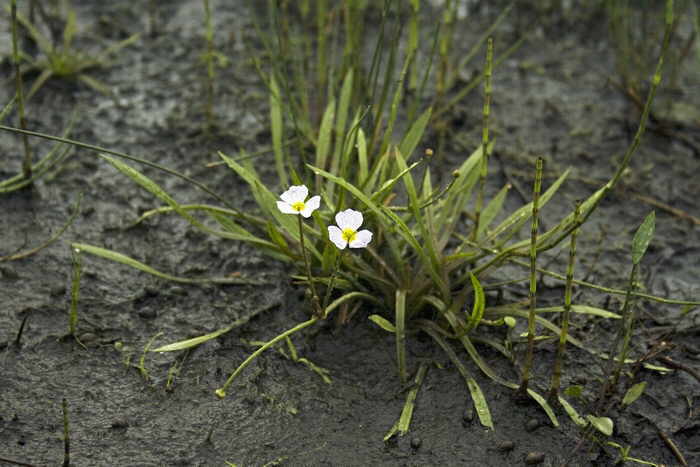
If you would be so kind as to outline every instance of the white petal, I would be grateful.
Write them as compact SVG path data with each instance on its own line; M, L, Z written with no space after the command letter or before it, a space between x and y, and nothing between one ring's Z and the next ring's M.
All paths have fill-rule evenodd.
M367 246L371 242L373 235L369 230L363 230L356 233L355 237L351 243L350 241L349 248L363 248Z
M319 208L320 204L320 196L317 195L313 197L306 202L303 210L301 211L301 215L306 218L310 217L313 212L314 211Z
M283 213L290 214L298 214L299 212L294 209L293 209L291 205L282 201L277 201L277 206L279 210Z
M280 196L281 199L291 205L298 202L304 202L304 201L308 195L308 188L304 185L300 185L298 186L292 186Z
M359 229L362 224L363 220L363 216L361 212L352 209L348 209L337 213L335 217L337 225L343 230L348 229L355 231Z
M347 245L347 241L343 237L341 229L336 226L328 226L329 239L340 249L345 249Z

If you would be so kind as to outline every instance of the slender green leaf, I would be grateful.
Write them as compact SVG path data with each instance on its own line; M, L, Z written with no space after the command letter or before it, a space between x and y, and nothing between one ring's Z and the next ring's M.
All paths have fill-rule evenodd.
M325 169L329 155L333 129L333 124L335 117L335 99L332 99L327 106L321 121L316 149L316 156L315 165ZM320 178L318 175L316 178L316 188L319 192L321 191Z
M356 147L357 145L358 163L358 173L356 182L360 187L366 182L369 172L369 168L367 152L367 144L365 135L364 131L360 128L357 135L357 140Z
M481 321L483 317L485 306L485 296L483 288L475 275L470 272L469 274L474 292L474 301L471 314L468 318L465 330L466 333L472 332L478 325Z
M509 230L517 232L531 216L532 212L532 201L518 209L491 231L487 240L493 240ZM539 207L542 208L552 197L570 173L570 169L567 169L549 188L539 199ZM529 239L525 242L529 245Z
M527 392L530 396L533 399L540 405L547 415L554 426L556 427L560 426L558 420L552 408L546 400L546 399L532 389L528 389Z
M374 314L369 316L369 319L381 328L386 331L390 333L394 334L396 333L396 329L394 325L386 319L376 314Z
M622 401L622 405L624 406L632 404L635 401L642 395L645 389L647 383L645 381L636 384L629 388L624 397Z
M607 436L611 436L613 432L614 425L612 420L607 417L597 417L589 414L585 417L592 425L596 429Z
M152 350L152 352L169 352L183 350L197 346L203 343L217 338L233 329L233 327L229 326L208 334L166 345Z
M402 384L406 384L407 376L406 366L405 331L406 303L406 290L397 289L395 295L395 303L396 343L397 363L400 380Z
M582 427L586 427L587 423L586 419L580 416L574 407L565 399L560 395L558 399L560 403L573 422Z
M655 228L655 213L653 210L645 219L638 229L633 239L632 248L632 256L633 264L638 264L645 253L653 236Z
M174 276L157 270L132 258L117 252L103 248L80 243L73 243L71 248L87 253L113 261L118 262L163 279L175 282L196 284L207 283L238 284L253 284L260 285L260 282L251 280L236 278L186 278Z
M511 188L511 184L506 184L499 192L487 205L481 214L479 226L476 236L477 240L481 238L490 224L501 211L508 192Z
M422 363L419 367L413 385L409 391L400 417L385 436L384 439L385 442L398 433L401 437L408 432L415 404L415 399L427 372L428 367L428 363Z
M428 108L420 117L414 121L399 145L399 150L404 157L408 160L419 143L427 125L430 120L432 109Z

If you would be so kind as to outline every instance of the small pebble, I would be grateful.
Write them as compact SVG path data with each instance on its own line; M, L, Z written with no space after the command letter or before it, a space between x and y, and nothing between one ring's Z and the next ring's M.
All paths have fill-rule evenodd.
M94 334L89 332L88 332L81 334L79 337L79 341L86 345L86 346L91 345L96 343L98 339L97 335Z
M183 296L187 295L187 291L185 288L178 286L172 286L170 290L171 294L176 295Z
M58 296L63 296L66 291L66 287L63 283L62 285L58 285L54 286L50 289L50 295L55 297Z
M463 413L462 418L462 422L464 426L471 424L474 418L474 412L473 408L469 407L468 406Z
M497 449L502 452L508 452L513 450L515 446L514 442L510 440L506 440L499 442L497 446Z
M526 427L527 432L531 432L537 429L540 425L539 420L535 419L531 419L527 422Z
M15 280L20 278L20 275L12 268L8 266L3 266L1 267L0 268L0 277L8 279Z
M422 442L421 438L417 437L413 437L410 442L411 448L415 450L419 449L422 443Z
M146 307L141 309L137 312L138 316L144 319L152 319L156 318L157 314L155 310L149 307Z
M545 454L541 452L531 452L529 453L528 453L525 459L525 464L530 465L534 465L539 464L543 462L545 458Z
M118 418L114 420L113 420L111 424L111 428L114 429L124 429L128 427L129 423L127 419L123 418Z

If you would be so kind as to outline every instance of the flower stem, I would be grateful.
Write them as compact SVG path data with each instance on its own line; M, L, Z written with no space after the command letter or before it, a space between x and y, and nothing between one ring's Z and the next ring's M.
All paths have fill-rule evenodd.
M331 276L327 290L322 303L324 314L325 318L325 310L328 305L332 291L334 287L334 284L344 252L344 250L338 254L336 258L333 272Z
M312 295L312 302L315 316L319 317L323 317L323 310L321 306L320 300L314 284L310 266L305 246L303 228L303 223L300 215L297 215L300 235L300 245L306 269L307 278Z

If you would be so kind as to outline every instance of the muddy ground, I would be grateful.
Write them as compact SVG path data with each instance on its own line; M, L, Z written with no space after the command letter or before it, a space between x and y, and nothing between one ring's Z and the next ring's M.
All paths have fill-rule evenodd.
M309 308L301 291L290 283L289 270L246 245L208 237L174 216L160 216L132 228L137 215L159 203L91 152L79 148L58 172L26 190L0 196L0 255L10 255L39 245L65 222L82 192L81 215L58 242L28 258L0 263L0 458L31 465L58 465L63 459L61 399L69 406L73 466L227 465L523 465L528 455L543 454L541 465L613 465L617 452L594 443L580 446L580 431L560 412L561 428L553 428L540 408L515 402L511 392L488 380L460 353L478 379L492 410L496 429L490 432L470 418L471 401L463 380L439 348L420 335L410 341L410 362L434 361L419 394L409 435L386 443L381 440L399 416L404 399L395 370L393 340L367 321L368 308L343 327L332 322L313 335L294 338L301 355L331 372L332 384L277 351L268 351L245 372L222 402L212 393L252 350L249 342L268 339L308 317ZM246 186L224 166L208 167L218 149L231 155L270 146L267 100L242 43L254 34L249 9L213 1L218 45L232 63L219 72L215 113L220 129L210 138L202 133L201 1L177 0L158 11L157 31L120 53L114 66L89 72L113 88L114 99L72 82L50 80L28 103L29 128L59 135L74 109L79 109L73 138L159 162L201 180L241 209L256 209ZM635 132L639 110L616 86L615 56L603 15L574 9L533 26L525 44L495 71L492 121L497 139L491 190L513 181L529 192L532 160L540 155L547 159L547 186L562 169L572 165L574 174L543 212L545 225L552 225L573 203L606 181ZM651 209L650 198L700 218L700 135L697 118L685 112L668 127L653 123L620 188L602 206L581 232L580 274L597 283L623 288L630 268L629 247L634 230ZM609 413L615 422L614 442L632 447L631 456L667 465L681 465L660 432L672 440L690 465L700 465L699 311L692 311L680 320L681 307L640 300L633 355L644 355L663 340L669 345L659 354L691 369L662 374L640 369L635 380L649 383L643 396L628 408ZM657 206L657 233L641 266L644 285L650 293L682 299L700 298L700 225ZM85 256L77 332L86 349L65 336L70 302L71 242L87 243L120 251L165 272L188 277L238 276L244 284L195 286L170 283L106 260ZM77 2L82 44L90 48L102 40L114 41L151 28L147 15L126 2ZM477 92L454 109L442 163L450 169L479 143L481 99ZM136 368L147 342L159 345L210 332L249 317L249 323L188 353L146 354L143 373ZM563 385L581 384L589 401L598 391L602 362L572 348ZM700 103L698 52L693 48L674 90L663 93L691 110ZM577 316L572 333L591 346L603 349L613 333L612 323ZM149 168L141 168L183 203L214 202L189 184ZM499 11L477 7L460 26L460 43L471 44ZM3 180L20 170L21 138L2 132ZM510 43L533 13L518 9L500 28L497 39ZM584 288L576 302L619 310L621 298ZM538 347L536 381L546 385L554 346L547 342ZM486 360L502 375L516 379L511 364L484 348ZM545 279L543 300L559 305L563 291L559 283ZM273 168L269 154L256 165L272 181ZM505 291L512 299L526 296L525 285ZM39 155L51 145L32 138L32 149ZM508 201L509 211L524 202L514 190ZM566 252L549 267L563 271ZM12 92L9 83L0 90L3 104ZM427 135L421 146L435 146L434 135ZM11 77L7 60L2 67L4 81ZM3 44L10 44L3 16ZM14 340L26 318L19 346Z

